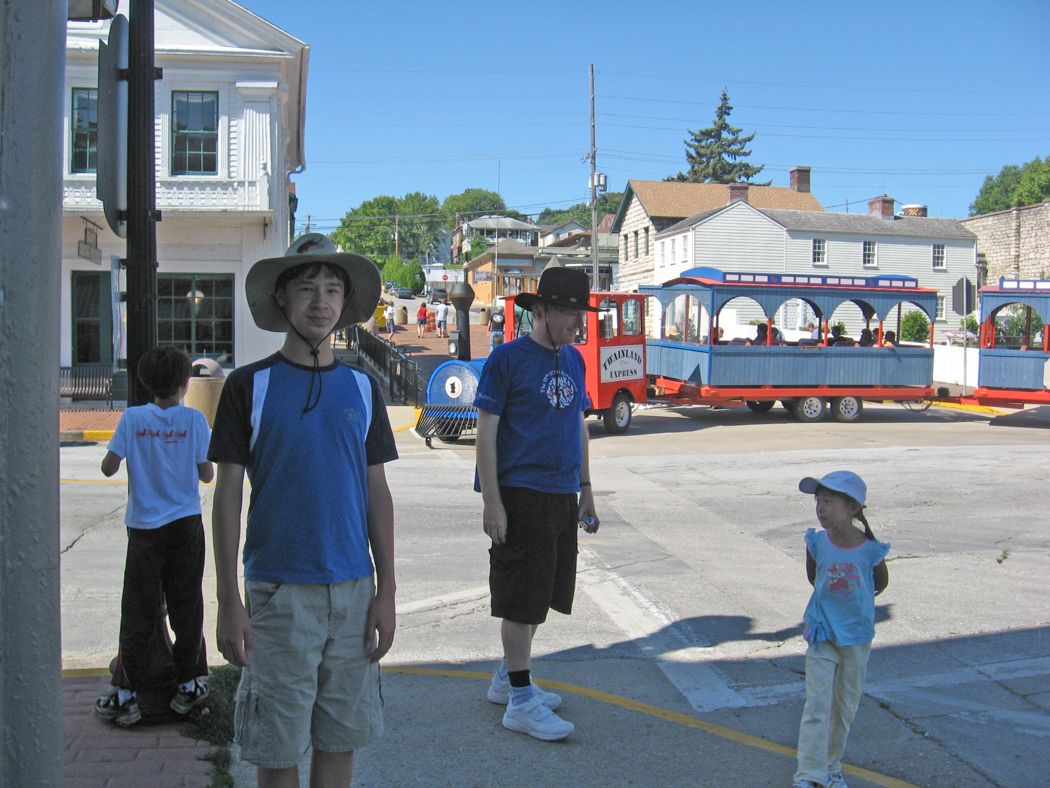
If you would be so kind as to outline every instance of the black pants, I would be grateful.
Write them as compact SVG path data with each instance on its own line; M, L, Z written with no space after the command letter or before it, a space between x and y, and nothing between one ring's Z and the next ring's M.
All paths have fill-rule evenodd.
M152 657L152 645L158 625L158 612L167 607L168 617L175 639L172 649L176 683L183 683L208 673L203 630L203 605L202 582L205 557L204 525L200 515L193 515L154 529L128 528L128 544L122 598L119 641L121 661L127 688L135 689L152 685L156 662Z

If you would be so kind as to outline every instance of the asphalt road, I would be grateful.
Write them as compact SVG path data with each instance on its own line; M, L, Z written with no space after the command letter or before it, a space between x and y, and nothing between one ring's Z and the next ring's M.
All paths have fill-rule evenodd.
M793 753L804 690L800 620L809 592L804 570L803 533L816 525L811 498L797 492L797 479L842 467L858 471L869 484L869 519L878 537L891 543L889 590L878 599L878 624L866 690L847 750L851 785L1044 786L1050 777L1050 485L1050 408L999 416L936 408L917 414L896 406L869 406L860 424L799 424L778 408L765 416L734 409L639 410L627 435L612 437L592 421L592 473L602 526L595 536L581 536L580 571L574 615L553 615L536 637L534 675L566 696L563 714L578 730L563 744L544 744L500 728L500 710L484 700L485 681L500 652L496 622L488 616L486 539L480 527L480 497L472 492L473 444L428 447L408 430L397 433L401 460L386 467L396 506L399 630L384 669L387 735L358 755L356 785L788 785L794 768ZM109 662L116 639L125 536L121 524L125 491L97 471L104 446L62 447L63 666L96 668ZM207 568L208 637L214 622L213 573ZM411 410L391 408L394 426L409 424ZM207 515L211 488L203 488Z

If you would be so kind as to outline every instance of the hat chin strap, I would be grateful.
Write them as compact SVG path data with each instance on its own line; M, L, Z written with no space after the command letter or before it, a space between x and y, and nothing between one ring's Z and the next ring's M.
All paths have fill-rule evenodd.
M311 344L309 340L296 328L273 293L271 293L271 297L293 332L309 347L313 362L306 402L301 412L301 417L316 408L320 402L323 386L323 377L320 372L319 357L319 346L326 341L331 334L331 330L315 344ZM317 378L317 395L315 400L313 396L314 382Z

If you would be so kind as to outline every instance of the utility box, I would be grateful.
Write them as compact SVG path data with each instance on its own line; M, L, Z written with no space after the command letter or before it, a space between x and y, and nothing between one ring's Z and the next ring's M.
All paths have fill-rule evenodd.
M192 361L189 387L184 402L186 406L196 409L204 413L210 427L212 428L225 378L225 373L221 366L214 359L204 358Z

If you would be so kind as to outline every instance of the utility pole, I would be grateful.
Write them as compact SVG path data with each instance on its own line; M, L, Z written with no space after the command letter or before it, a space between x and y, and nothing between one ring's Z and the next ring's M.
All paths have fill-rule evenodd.
M589 157L591 165L590 174L591 239L592 273L592 289L599 289L599 266L597 220L597 186L595 109L594 65L590 63L589 70L590 94L590 146Z
M63 732L60 671L61 660L58 405L59 336L56 314L61 295L60 276L63 181L63 117L67 2L0 2L0 224L0 366L5 372L0 378L0 488L0 662L0 786L59 786L63 784Z
M127 317L128 331L127 352L129 405L141 405L150 402L150 395L139 382L136 372L140 357L157 344L157 265L156 223L161 218L156 206L155 155L155 81L160 76L155 68L154 21L154 0L132 0L129 20L128 153L127 290Z

